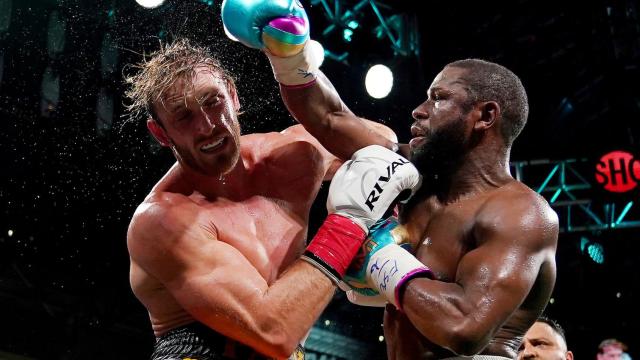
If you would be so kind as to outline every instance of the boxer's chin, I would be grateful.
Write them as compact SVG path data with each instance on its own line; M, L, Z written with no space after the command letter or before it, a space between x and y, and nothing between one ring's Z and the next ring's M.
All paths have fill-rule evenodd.
M411 147L411 161L425 178L432 178L438 182L446 182L451 174L457 170L461 163L465 154L466 144L463 119L457 119L449 124L430 133L428 137L418 138Z
M217 156L213 159L205 159L209 161L207 161L199 167L199 171L205 175L212 176L223 176L231 172L236 165L239 159L240 152L237 148L234 151L222 153Z
M212 154L204 153L199 150L195 150L192 152L177 146L174 147L174 152L181 165L186 167L193 171L206 176L223 176L228 173L234 168L238 161L240 156L240 152L238 147L234 141L229 141L225 145L225 149L221 149Z

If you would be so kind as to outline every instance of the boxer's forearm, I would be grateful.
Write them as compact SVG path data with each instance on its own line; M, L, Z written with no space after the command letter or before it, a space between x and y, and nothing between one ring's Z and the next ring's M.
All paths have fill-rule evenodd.
M268 355L278 357L285 355L289 356L300 342L307 334L322 312L331 300L336 288L333 282L319 270L315 267L303 261L297 261L264 293L260 302L262 305L255 311L256 331L260 333L258 337L250 337L247 342L258 350Z
M318 72L316 81L313 85L302 88L296 88L281 86L281 93L285 104L294 118L302 124L308 132L318 139L321 144L334 155L344 160L350 158L353 153L359 149L369 145L376 144L392 149L394 141L390 140L388 135L368 124L365 120L354 115L342 101L330 82L322 73Z
M242 284L242 294L235 294L235 299L226 298L216 303L206 298L209 294L194 293L186 289L189 294L181 294L190 298L197 297L197 307L191 306L187 307L190 313L199 321L224 335L247 345L268 357L280 359L289 357L304 338L333 296L336 288L333 282L318 269L303 261L297 261L276 281L269 286L252 280L247 273L246 283ZM220 311L222 303L227 305ZM212 283L211 290L216 291Z
M430 341L461 355L471 355L476 353L486 346L492 337L492 328L487 325L496 323L487 319L487 308L482 307L489 305L488 299L484 302L469 301L464 289L457 284L421 278L412 280L405 289L402 300L403 310L414 326Z

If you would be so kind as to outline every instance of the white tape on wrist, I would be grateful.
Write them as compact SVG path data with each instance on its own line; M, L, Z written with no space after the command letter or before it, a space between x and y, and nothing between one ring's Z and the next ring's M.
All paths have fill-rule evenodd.
M282 85L294 87L304 87L310 85L315 81L317 72L323 60L323 50L317 52L317 47L323 48L319 43L313 40L309 40L301 52L293 56L287 57L280 57L273 55L266 51L266 54L270 61L274 74L275 79Z
M396 306L396 308L401 309L399 289L409 280L415 277L428 277L432 278L431 270L418 260L409 252L397 244L389 244L373 254L368 264L367 275L367 280L370 286L384 295L387 300Z

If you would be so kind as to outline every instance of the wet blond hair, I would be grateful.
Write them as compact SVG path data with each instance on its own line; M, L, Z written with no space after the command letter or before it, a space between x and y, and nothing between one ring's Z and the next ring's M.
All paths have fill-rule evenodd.
M193 80L197 68L202 67L209 68L212 73L224 80L229 91L236 91L235 83L233 78L212 55L209 50L204 47L193 44L187 39L181 38L169 44L161 44L160 49L150 55L144 57L141 63L130 66L138 70L135 74L130 76L125 76L125 83L130 87L124 92L129 101L126 107L132 120L144 116L146 118L150 117L159 122L153 106L156 102L162 102L164 93L178 80L184 81L184 93L193 88Z

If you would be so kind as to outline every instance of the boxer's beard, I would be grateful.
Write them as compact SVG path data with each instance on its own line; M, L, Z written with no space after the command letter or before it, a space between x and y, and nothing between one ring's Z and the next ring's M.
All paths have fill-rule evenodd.
M443 195L447 193L451 184L452 177L461 166L467 149L467 142L465 138L464 120L462 116L450 123L430 133L425 142L411 152L411 160L423 177L423 182L419 192L422 196L431 195Z

